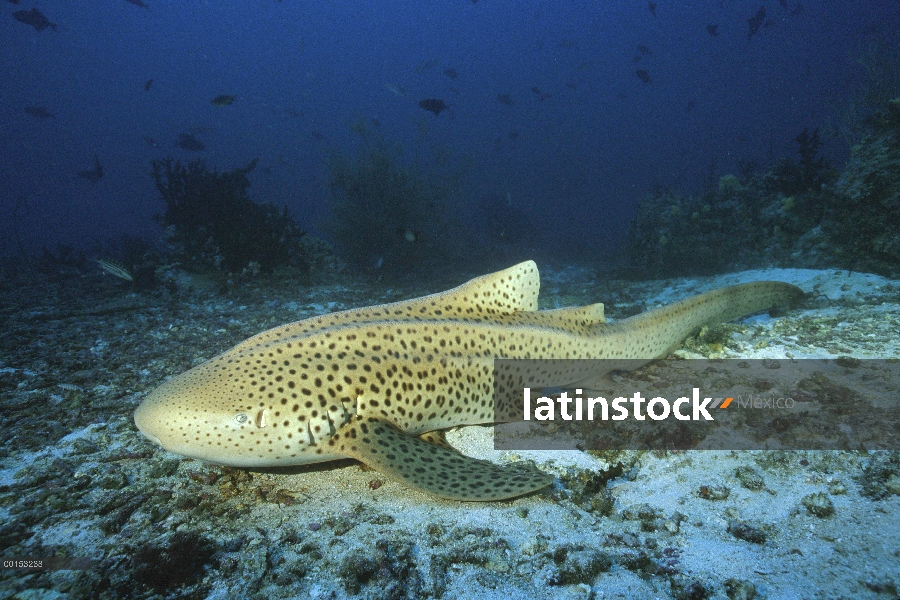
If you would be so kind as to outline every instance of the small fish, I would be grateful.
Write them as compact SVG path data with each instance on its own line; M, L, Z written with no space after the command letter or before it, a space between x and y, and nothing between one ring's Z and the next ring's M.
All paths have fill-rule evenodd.
M78 177L86 179L94 183L98 182L104 175L103 169L98 157L95 154L95 167L92 169L77 172Z
M232 104L237 97L233 95L219 95L212 99L211 103L213 106L217 106L221 107L224 106L228 106Z
M57 116L53 113L50 113L47 109L42 106L28 106L23 110L29 115L38 118L43 119L54 118Z
M783 9L785 10L789 7L788 6L787 0L779 0L779 3L782 8Z
M503 104L511 106L515 103L514 102L509 94L497 94L497 101Z
M458 78L458 72L453 68L448 68L443 71L444 75L452 80L454 80Z
M50 22L47 17L36 8L33 8L29 11L21 10L13 13L13 17L17 20L25 24L33 27L39 32L49 27L56 32L58 28L56 24Z
M718 34L717 30L718 28L718 24L710 24L706 26L706 29L710 35L715 37L719 35Z
M106 272L126 281L133 282L134 280L132 275L126 267L117 262L110 259L96 259L98 266Z
M694 99L690 99L685 108L685 113L689 113L693 110L696 105L696 101Z
M150 7L145 3L141 0L125 0L128 2L138 7L148 9L148 11Z
M152 148L158 148L161 146L160 145L157 140L148 136L143 136L143 140L144 140L146 144Z
M802 3L798 2L794 9L789 13L793 16L797 16L801 14L803 9L803 7Z
M406 92L400 86L389 83L385 83L384 86L388 91L392 92L395 96L400 97L406 97Z
M760 7L754 16L748 19L749 28L748 35L748 39L757 33L766 20L766 11L764 6L760 6Z
M408 227L406 228L398 228L397 233L403 237L406 242L413 243L422 240L422 233L419 231Z
M640 54L645 56L653 54L652 50L647 46L642 44L637 46L637 48Z
M144 87L145 91L149 91L151 88L154 80L152 79L153 78L149 79L145 82Z
M15 4L19 4L19 0L8 0L10 3Z
M542 101L551 97L550 93L545 93L535 86L532 86L530 89L536 96L539 101Z
M186 133L180 133L178 140L175 144L176 146L189 151L201 151L206 148L205 144L195 137L194 135Z
M657 4L651 1L648 1L648 9L651 14L655 17L657 16L656 13Z
M651 79L649 71L640 69L636 71L636 75L642 82L647 83L651 83Z
M450 107L441 99L437 99L431 98L422 100L419 102L419 106L423 109L433 113L437 116L444 110L448 109Z

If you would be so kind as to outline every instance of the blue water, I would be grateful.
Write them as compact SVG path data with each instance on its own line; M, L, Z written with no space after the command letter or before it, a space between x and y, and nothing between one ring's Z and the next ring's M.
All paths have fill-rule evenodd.
M809 2L765 2L767 22L751 37L748 22L761 4L726 0L683 2L658 0L654 16L645 1L536 2L503 0L407 2L260 0L146 0L147 9L122 0L71 1L42 0L35 6L59 28L40 31L13 18L13 11L32 9L31 0L2 3L0 73L0 253L32 252L60 243L83 246L124 234L160 238L152 216L164 209L148 172L153 158L201 159L224 171L260 158L260 167L251 174L253 199L287 205L305 229L315 232L328 210L329 186L325 160L333 149L353 154L360 144L359 125L403 147L406 158L428 165L439 159L465 174L454 195L461 209L486 197L513 203L564 243L617 247L639 199L661 184L692 193L749 160L765 165L797 151L793 138L803 129L835 127L865 76L856 58L874 42L898 43L900 4L895 0ZM849 144L838 136L826 138L825 152L838 166L849 156ZM180 132L192 132L207 148L195 153L174 146ZM441 99L451 107L435 116L417 105L423 98ZM76 174L94 167L94 154L104 166L104 177L95 183ZM237 96L231 106L212 106L210 100L221 93ZM56 117L37 118L24 109L41 106ZM498 102L498 94L508 94L513 105ZM717 37L706 29L717 24Z

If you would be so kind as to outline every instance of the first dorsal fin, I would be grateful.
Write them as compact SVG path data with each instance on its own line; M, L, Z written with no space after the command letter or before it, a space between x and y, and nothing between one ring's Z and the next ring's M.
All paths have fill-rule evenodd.
M503 270L478 277L449 290L409 300L345 313L357 318L369 318L374 317L399 319L440 317L448 318L537 311L540 280L538 269L534 261L526 261Z
M387 319L445 318L481 316L493 314L506 314L537 311L540 280L538 269L534 261L526 261L500 271L475 278L455 288L426 296L379 306L351 310L321 317L323 324L346 322L362 322Z
M331 328L380 321L398 321L437 318L482 317L487 315L508 314L525 311L532 312L537 311L540 280L538 269L534 261L526 261L497 272L478 277L450 290L399 302L347 310L323 315L268 330L246 340L240 345L252 348L275 341L279 342L295 336L300 337Z
M436 300L443 310L449 309L455 312L497 313L506 314L526 311L530 312L537 311L540 285L540 276L535 262L529 260L500 271L475 278L466 283L445 292L424 298Z

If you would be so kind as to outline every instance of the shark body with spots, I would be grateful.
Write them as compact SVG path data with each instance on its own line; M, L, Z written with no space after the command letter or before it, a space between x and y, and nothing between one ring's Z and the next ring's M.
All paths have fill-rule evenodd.
M616 322L606 323L602 304L538 312L539 273L534 262L530 261L472 280L456 288L417 299L323 315L267 330L156 388L135 411L135 423L147 437L169 451L218 464L242 467L272 467L354 458L410 486L444 498L460 500L497 500L514 497L546 487L552 479L541 472L502 467L460 454L446 444L438 432L451 427L494 422L492 365L495 358L592 358L653 360L667 355L699 327L787 304L803 294L797 287L782 282L756 282L721 288ZM604 372L550 372L544 386L587 387Z

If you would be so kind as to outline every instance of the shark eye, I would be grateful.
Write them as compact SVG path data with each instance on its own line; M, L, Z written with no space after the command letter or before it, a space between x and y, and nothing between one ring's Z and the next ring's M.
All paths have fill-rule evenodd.
M248 415L244 413L238 413L234 418L235 423L242 425L248 421Z

